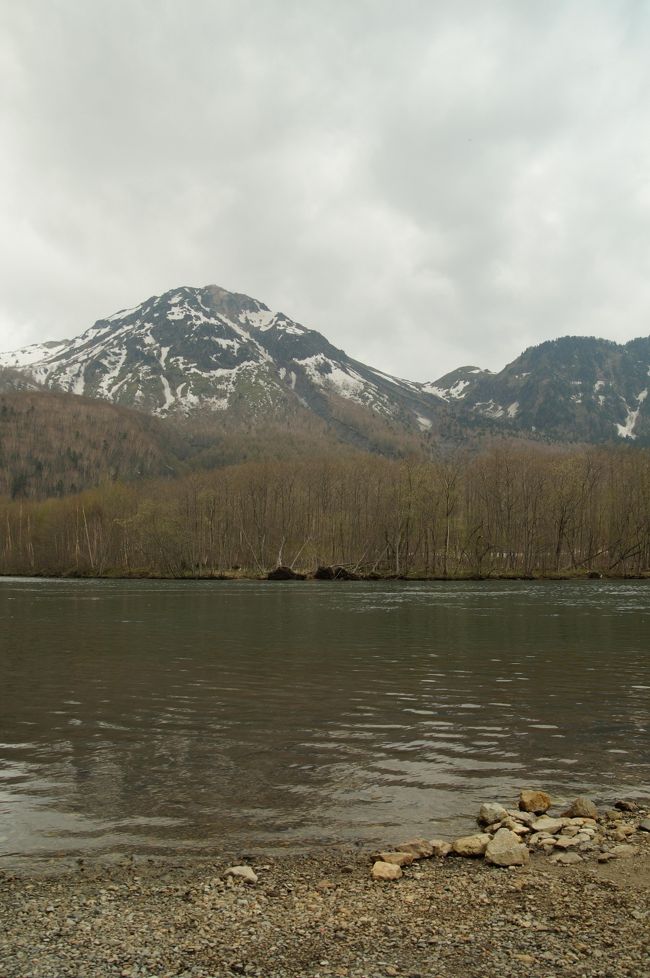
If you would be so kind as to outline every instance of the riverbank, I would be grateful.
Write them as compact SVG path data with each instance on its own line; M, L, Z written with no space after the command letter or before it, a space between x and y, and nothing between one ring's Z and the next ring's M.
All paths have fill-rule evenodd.
M0 874L0 974L5 978L172 978L220 978L240 974L271 978L407 978L484 978L491 975L599 978L643 978L650 974L650 832L634 832L634 853L601 861L588 850L575 864L563 865L536 851L526 865L504 869L480 860L452 856L420 859L404 867L401 879L384 883L371 879L372 854L346 849L279 858L235 856L169 863L153 859L127 858L115 865L81 864L72 873L35 877ZM227 874L234 861L248 864L250 881Z
M154 572L143 569L136 569L131 572L108 569L103 572L84 572L76 570L58 572L32 570L28 573L14 572L0 573L0 581L13 579L74 580L172 581L275 582L293 581L300 582L330 582L334 584L345 582L387 583L402 582L408 583L523 582L573 582L603 580L616 582L629 581L650 581L650 570L635 574L621 574L605 571L534 572L530 574L514 573L504 573L429 575L416 573L405 575L370 573L348 573L344 575L323 576L313 571L303 570L286 574L276 574L277 569L264 573L251 569L240 569L233 571L210 571L178 574Z

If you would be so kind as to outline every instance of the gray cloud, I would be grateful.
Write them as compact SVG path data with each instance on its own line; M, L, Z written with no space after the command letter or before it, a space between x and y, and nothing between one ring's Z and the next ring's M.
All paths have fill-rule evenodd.
M353 355L386 370L424 381L465 362L498 368L529 344L566 333L587 333L623 340L650 332L650 132L650 7L634 0L444 2L344 0L110 0L24 0L19 4L0 5L0 268L0 349L77 333L100 317L178 285L214 283L255 296L322 332Z

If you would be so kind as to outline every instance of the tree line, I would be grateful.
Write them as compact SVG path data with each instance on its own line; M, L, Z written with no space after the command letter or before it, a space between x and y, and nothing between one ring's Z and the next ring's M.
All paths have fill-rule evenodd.
M631 448L564 450L499 443L478 454L456 454L425 461L419 458L394 460L359 453L280 461L257 461L171 479L134 483L112 482L76 495L37 501L0 497L0 570L3 574L169 576L264 575L279 563L307 573L321 566L339 565L358 575L438 577L599 573L641 576L650 571L650 452Z

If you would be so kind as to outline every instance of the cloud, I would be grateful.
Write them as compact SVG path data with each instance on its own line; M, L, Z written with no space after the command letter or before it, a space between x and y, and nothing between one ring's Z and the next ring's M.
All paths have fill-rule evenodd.
M398 7L385 1L193 0L183 5L163 0L115 0L102 6L75 0L25 0L0 12L0 137L6 150L0 163L1 348L78 333L97 318L178 285L214 283L255 296L320 331L357 358L411 379L431 379L464 362L498 368L527 345L565 333L597 334L621 340L650 332L650 122L649 9L633 0L580 0L539 4L406 1Z

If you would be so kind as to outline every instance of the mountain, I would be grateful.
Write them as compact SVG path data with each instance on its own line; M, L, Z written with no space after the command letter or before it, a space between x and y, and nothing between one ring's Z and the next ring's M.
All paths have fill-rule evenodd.
M0 366L28 372L35 380L49 388L107 400L162 416L191 415L208 410L262 418L303 408L329 420L336 420L342 402L370 409L385 420L418 430L430 429L441 401L424 394L417 384L399 380L356 361L328 342L326 338L247 296L210 286L203 288L179 288L101 320L76 339L35 345L0 357Z
M15 369L5 368L0 368L0 393L32 390L32 391L41 389L40 386L30 375Z
M604 442L621 439L646 444L650 443L650 405L647 400L650 387L650 337L634 340L624 345L588 337L563 337L528 349L498 374L468 366L447 375L426 388L454 404L457 416L469 425L483 418L506 431L543 436L552 441L573 441Z
M218 426L260 432L269 422L280 426L298 417L308 426L316 420L326 435L372 451L396 451L405 440L411 448L424 442L445 440L458 443L494 433L554 441L627 442L650 444L650 407L647 396L650 385L650 336L622 345L592 338L566 337L530 348L497 374L474 366L464 366L428 384L396 378L353 359L321 335L250 297L211 285L204 288L178 288L102 319L75 339L39 344L0 356L0 366L15 386L21 376L25 383L111 402L178 422L188 418L213 430Z

